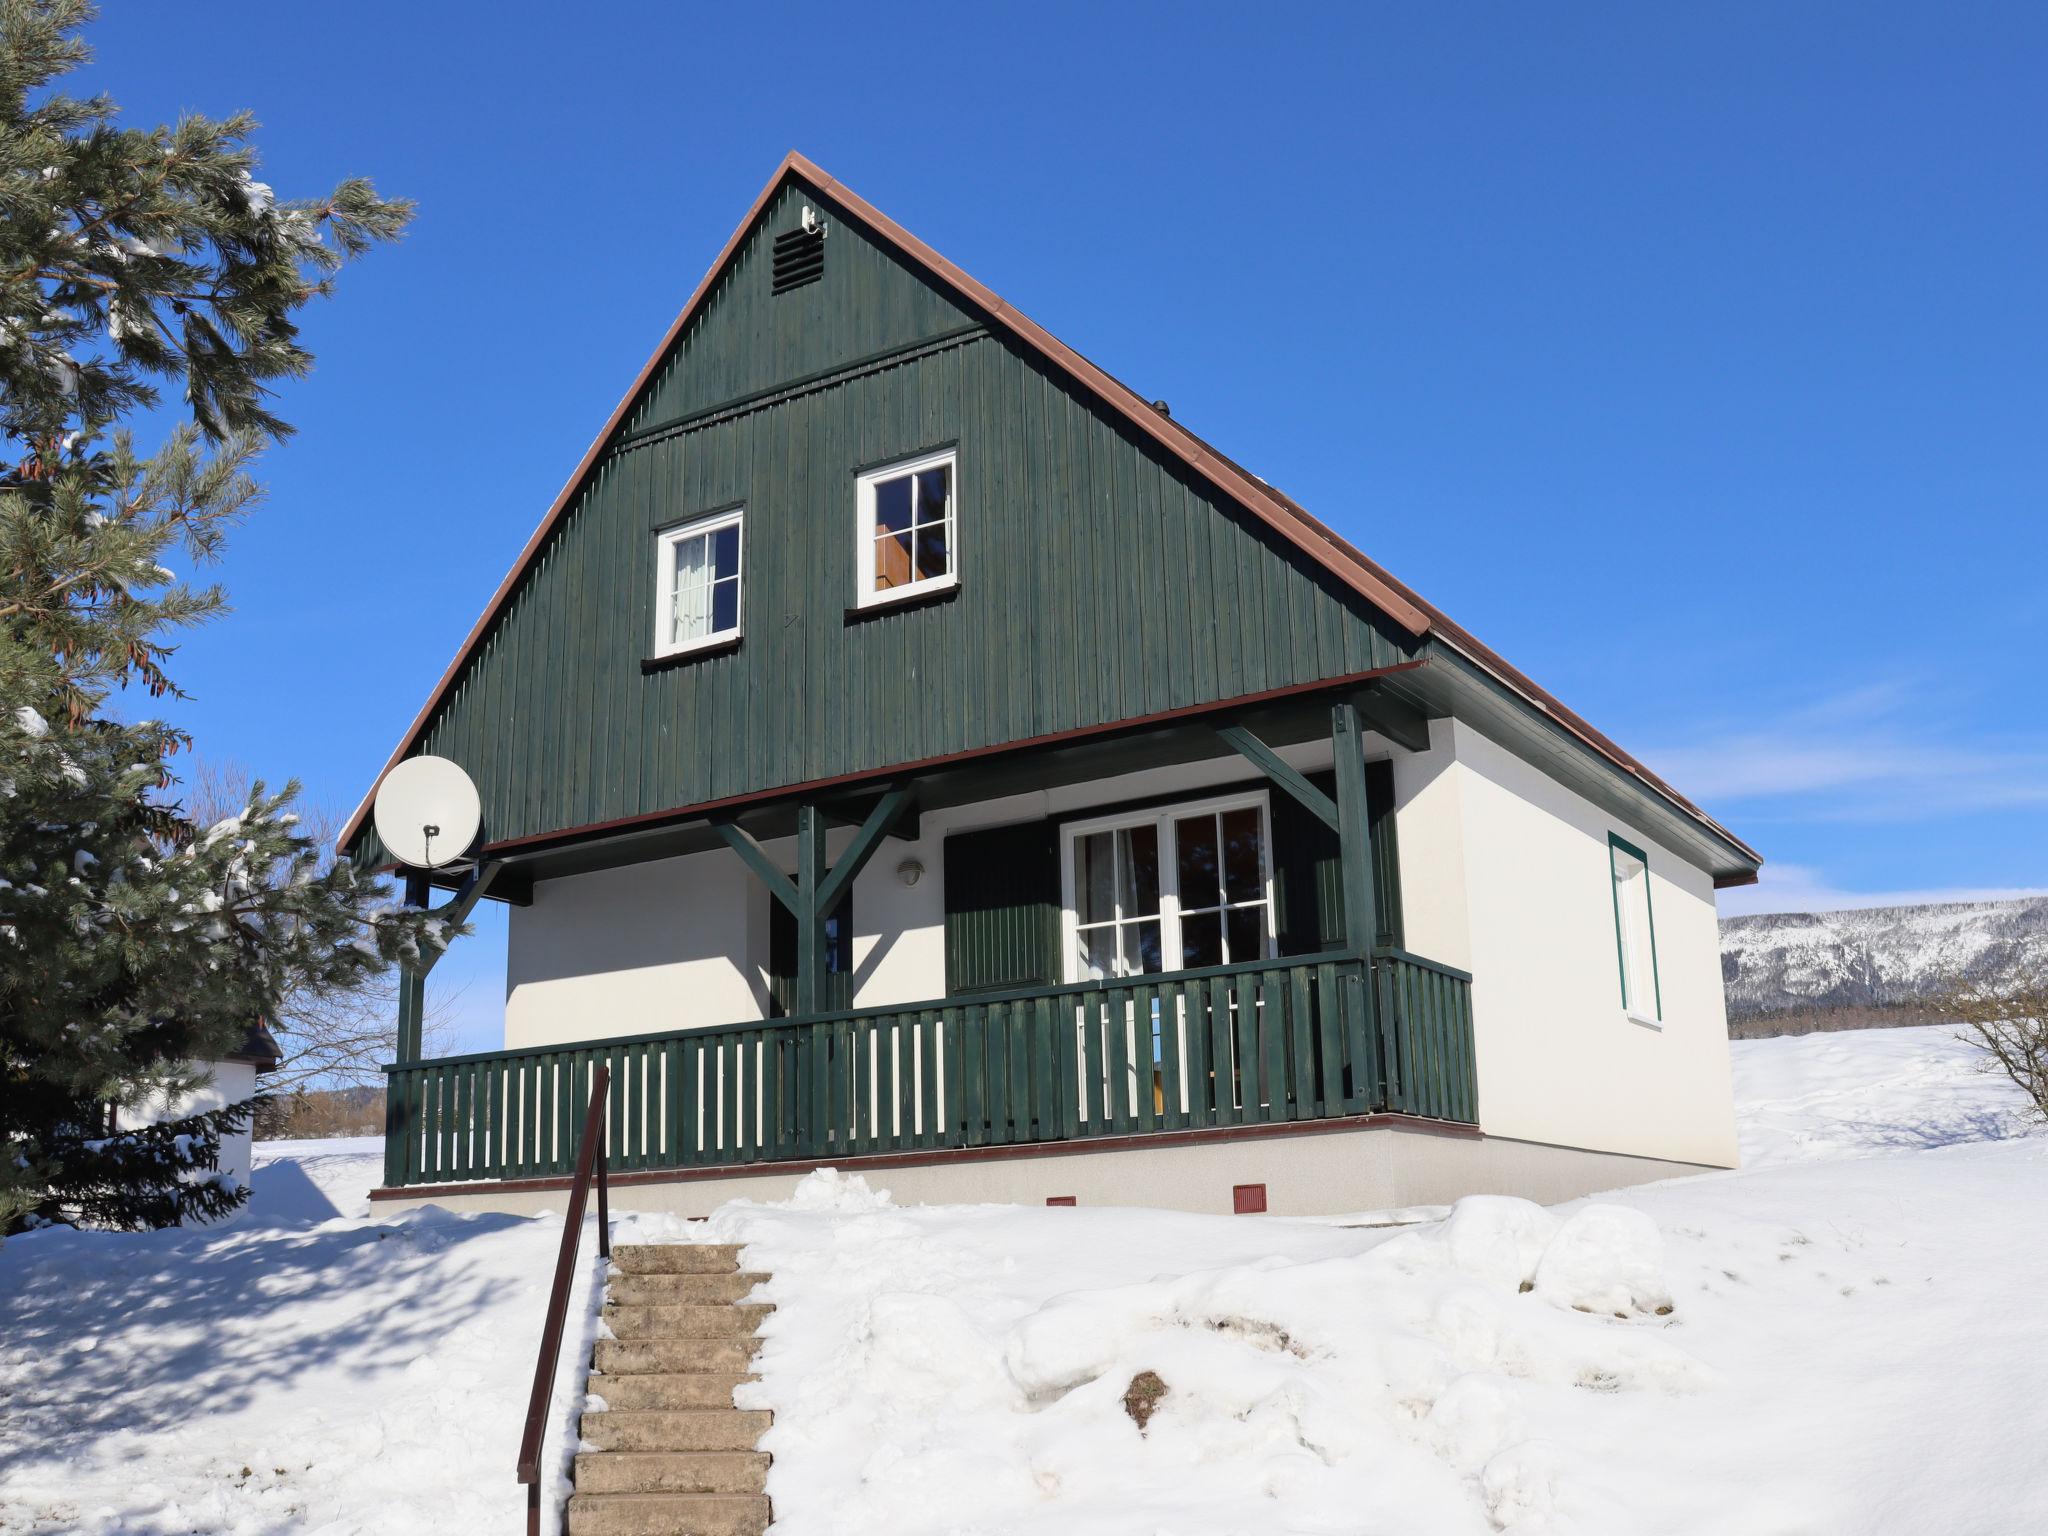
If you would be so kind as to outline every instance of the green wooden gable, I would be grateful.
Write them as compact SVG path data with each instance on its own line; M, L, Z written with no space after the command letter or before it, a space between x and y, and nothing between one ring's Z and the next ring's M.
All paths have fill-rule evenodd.
M534 837L1080 729L1392 665L1416 654L1422 642L1026 347L792 171L765 203L446 689L411 750L455 759L480 786L488 842ZM941 446L956 448L961 585L948 600L855 614L855 475L860 469ZM741 642L729 652L654 665L656 530L735 503L746 508ZM828 222L823 276L779 295L771 291L771 241L797 225L807 203ZM355 850L373 864L385 857L366 827Z

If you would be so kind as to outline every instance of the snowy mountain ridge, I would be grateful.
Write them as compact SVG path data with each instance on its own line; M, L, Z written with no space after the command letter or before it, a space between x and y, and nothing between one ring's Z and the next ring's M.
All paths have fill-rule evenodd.
M1731 1024L1787 1012L1915 1013L1958 985L2004 981L2026 964L2048 963L2048 898L2023 899L1732 917L1720 923L1723 975Z

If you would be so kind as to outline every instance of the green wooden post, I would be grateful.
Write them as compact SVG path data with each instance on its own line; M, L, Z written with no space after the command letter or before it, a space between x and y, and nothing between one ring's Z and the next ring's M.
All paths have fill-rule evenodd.
M827 873L825 858L826 819L819 805L806 803L797 809L797 880L798 902L795 914L798 941L795 1015L806 1018L824 1011L826 962L825 911L819 903Z
M402 967L399 980L396 1060L403 1065L421 1059L426 965ZM409 873L405 879L405 904L417 908L426 908L429 900L429 887L425 873Z
M395 1073L387 1077L386 1187L395 1187L407 1181L406 1149L410 1138L418 1136L418 1126L412 1115L411 1074ZM425 977L424 970L407 966L400 970L394 1058L397 1065L407 1066L421 1058ZM404 899L409 906L426 907L429 893L426 875L414 873L406 876Z
M1357 707L1349 701L1333 705L1332 720L1336 796L1338 807L1345 946L1370 971L1372 950L1378 932L1370 841L1368 795L1361 726ZM1361 990L1362 1024L1366 1041L1377 1040L1375 990L1369 980Z
M1345 937L1345 948L1361 956L1369 956L1377 933L1369 833L1368 793L1362 747L1362 730L1355 705L1345 701L1332 707L1332 728L1340 838Z

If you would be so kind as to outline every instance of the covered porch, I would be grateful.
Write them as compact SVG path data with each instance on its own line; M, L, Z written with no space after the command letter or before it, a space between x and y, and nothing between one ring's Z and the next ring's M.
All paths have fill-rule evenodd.
M721 1015L682 995L658 1017L576 1019L567 1039L513 1041L509 1049L422 1061L418 1047L424 976L408 976L401 990L400 1058L388 1071L387 1191L565 1179L594 1068L609 1066L608 1157L623 1176L688 1178L744 1170L1125 1148L1377 1123L1388 1115L1444 1127L1477 1125L1470 975L1400 947L1402 865L1371 769L1430 748L1427 711L1393 670L974 757L918 765L891 779L753 799L568 841L489 846L446 905L457 916L486 894L520 903L555 880L714 851L733 855L762 893L776 938L759 1000L726 997ZM892 977L893 997L871 1003L853 987L848 896L885 846L918 847L921 819L1030 794L1066 796L1067 814L1042 821L1064 876L1057 904L978 910L966 884L1006 858L1001 840L949 845L937 871L902 863L907 880L946 879L945 969ZM1060 957L1052 980L1017 986L992 952L1038 926ZM1107 807L1074 802L1096 784L1175 784L1192 774L1234 794L1159 793ZM1254 842L1261 887L1255 900L1222 867Z

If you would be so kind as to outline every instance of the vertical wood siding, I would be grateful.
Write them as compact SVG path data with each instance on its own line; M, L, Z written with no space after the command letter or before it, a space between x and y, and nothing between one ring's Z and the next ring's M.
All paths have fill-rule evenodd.
M829 238L825 279L771 299L764 248L808 195L792 187L765 217L629 420L629 433L754 390L836 368L847 374L618 447L599 463L432 719L417 750L452 757L479 782L489 840L518 838L1052 733L1392 664L1419 644L1248 516L1226 505L1008 343L984 332L946 338L972 319L842 222ZM942 445L957 445L961 588L953 600L846 619L855 597L855 473L860 468ZM657 528L736 502L746 506L742 638L737 650L642 673L653 646ZM357 852L381 860L372 831Z
M792 183L779 191L742 243L669 358L651 380L624 426L627 434L960 327L974 319L921 274L905 267L818 194ZM769 285L773 236L797 228L806 203L818 209L828 225L822 278L776 296Z

